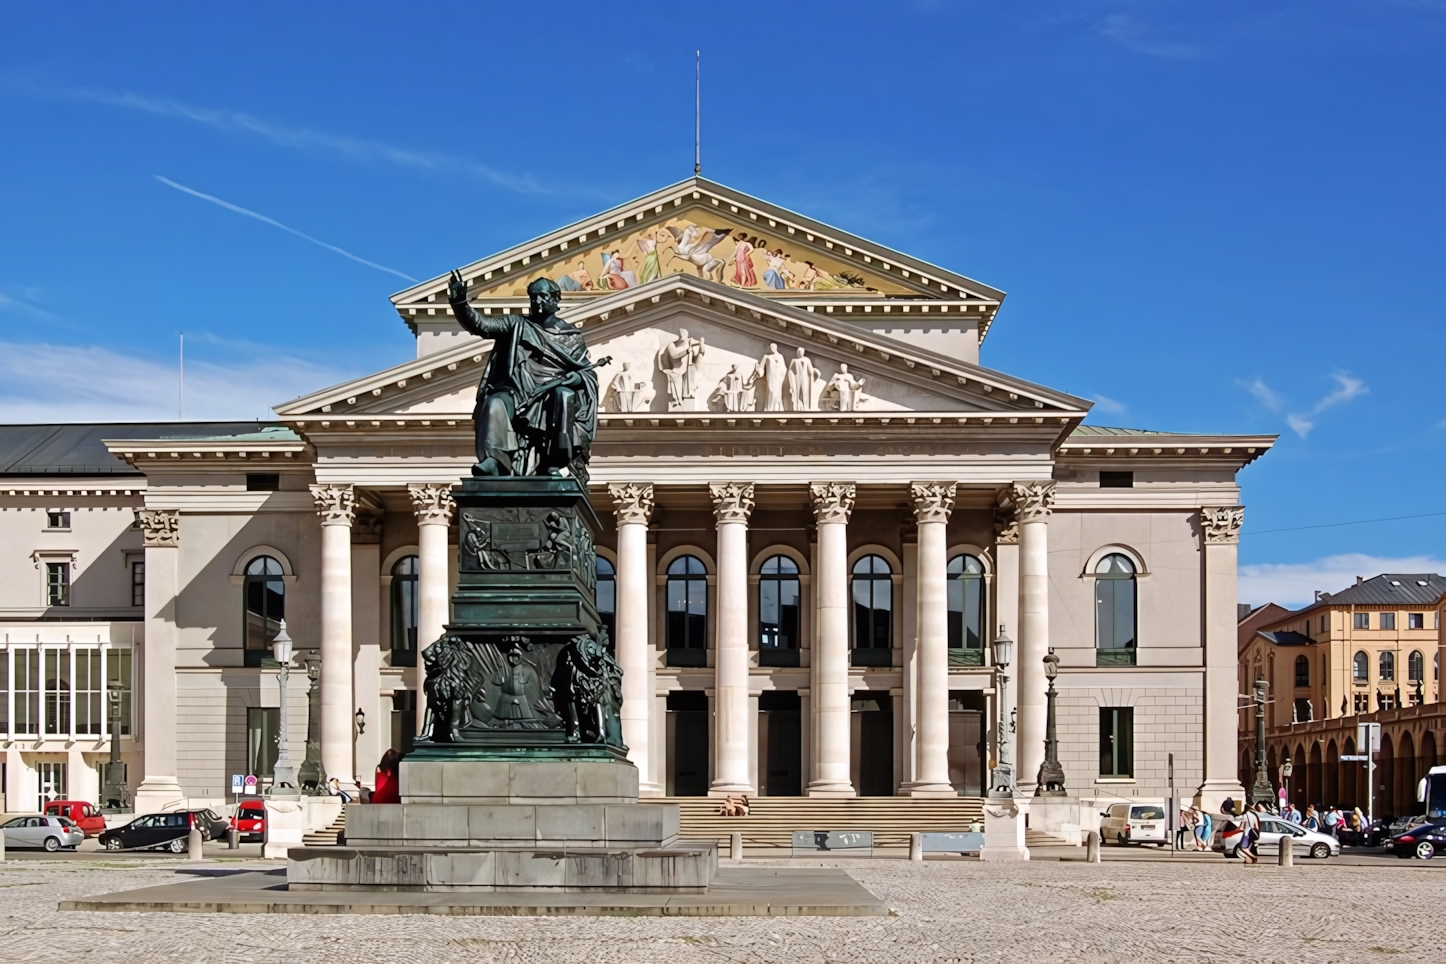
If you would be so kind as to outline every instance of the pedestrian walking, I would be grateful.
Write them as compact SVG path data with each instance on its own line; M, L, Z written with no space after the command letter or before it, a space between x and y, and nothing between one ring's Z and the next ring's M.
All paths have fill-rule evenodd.
M1257 848L1260 831L1260 815L1265 809L1264 804L1257 804L1255 811L1247 810L1242 817L1242 839L1238 849L1241 858L1246 864L1253 865L1258 862Z
M1206 851L1210 849L1213 837L1213 822L1209 813L1202 810L1196 810L1197 820L1194 831L1195 835L1195 848L1199 851Z
M1179 820L1176 831L1175 850L1184 850L1186 834L1193 836L1195 824L1194 812L1193 808L1180 809Z
M1319 831L1321 827L1321 822L1314 805L1308 805L1303 821L1303 824L1306 829L1312 831Z

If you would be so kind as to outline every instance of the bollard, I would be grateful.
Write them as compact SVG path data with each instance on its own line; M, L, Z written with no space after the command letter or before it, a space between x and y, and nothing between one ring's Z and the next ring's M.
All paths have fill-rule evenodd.
M228 849L234 850L239 848L239 832L235 827L228 829L227 838L227 843Z
M1098 832L1093 830L1088 833L1087 842L1087 862L1092 863L1100 863L1100 836Z
M741 832L732 832L730 835L730 860L733 862L741 862L743 858L743 851L742 836Z
M919 832L910 832L909 859L912 861L921 861L924 859L923 854L923 834Z
M202 835L198 826L193 825L188 838L188 859L194 861L198 861L203 859L202 843Z
M1293 866L1293 837L1290 835L1283 835L1280 840L1278 851L1278 865L1282 867L1288 867Z

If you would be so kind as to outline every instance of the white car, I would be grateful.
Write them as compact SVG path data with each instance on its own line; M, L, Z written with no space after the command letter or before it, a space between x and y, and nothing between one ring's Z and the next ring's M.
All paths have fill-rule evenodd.
M1152 803L1116 803L1101 813L1100 837L1103 842L1113 842L1120 845L1151 843L1161 847L1168 844L1168 823L1163 805Z
M1292 849L1294 855L1322 859L1340 855L1340 842L1332 835L1309 830L1303 826L1265 814L1260 820L1260 835L1257 845L1257 855L1278 855L1281 838L1288 834L1293 838ZM1226 856L1238 857L1238 849L1233 842ZM1223 842L1215 848L1225 852Z
M3 831L7 848L42 848L51 853L65 848L74 849L84 840L84 832L67 818L58 816L21 816L13 819L0 826L0 831Z

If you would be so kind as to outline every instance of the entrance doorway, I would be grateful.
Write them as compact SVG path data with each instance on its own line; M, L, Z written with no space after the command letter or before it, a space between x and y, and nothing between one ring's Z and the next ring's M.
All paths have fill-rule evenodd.
M272 778L279 750L278 740L279 718L279 708L249 707L247 711L247 773L256 776L259 780Z
M37 810L43 811L46 803L53 800L67 799L68 790L67 777L67 764L62 762L39 762L37 765L39 790Z
M949 734L948 767L951 786L963 796L981 796L983 792L983 776L985 768L985 752L983 723L985 706L983 691L949 691Z
M706 796L709 788L710 758L708 695L700 691L674 691L667 694L666 734L667 738L667 784L664 792L671 796Z
M860 796L892 796L895 792L893 750L894 739L893 724L892 697L886 692L861 691L854 693L851 701L854 745L857 749L858 792Z
M765 691L759 695L759 760L760 792L766 796L800 796L802 787L801 718L801 705L798 691Z

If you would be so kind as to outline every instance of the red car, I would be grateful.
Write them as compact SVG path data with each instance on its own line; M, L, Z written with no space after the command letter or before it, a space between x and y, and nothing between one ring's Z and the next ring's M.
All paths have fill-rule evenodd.
M240 839L248 841L264 841L265 821L264 801L258 799L254 800L243 800L238 804L230 822L231 828L237 831Z
M60 816L68 818L88 837L96 836L105 831L106 825L103 817L94 805L82 801L64 800L54 800L46 803L44 813L48 816Z

